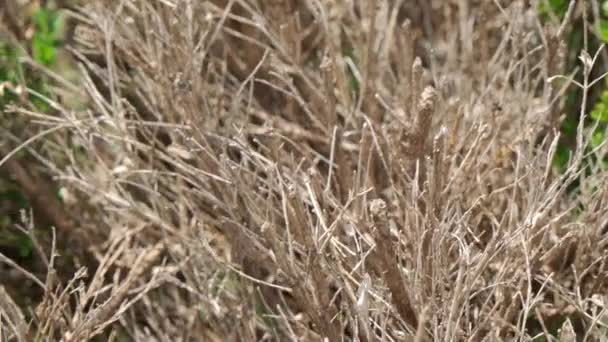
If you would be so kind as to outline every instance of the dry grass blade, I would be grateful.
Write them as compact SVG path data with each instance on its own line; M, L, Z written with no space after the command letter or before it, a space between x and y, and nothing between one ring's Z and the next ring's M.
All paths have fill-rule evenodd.
M6 291L4 287L0 286L0 336L4 335L3 331L5 324L14 332L19 342L25 341L29 341L29 328L24 316L17 304L12 299Z

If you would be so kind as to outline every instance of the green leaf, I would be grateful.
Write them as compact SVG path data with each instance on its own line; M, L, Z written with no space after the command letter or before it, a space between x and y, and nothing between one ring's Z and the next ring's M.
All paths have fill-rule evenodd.
M599 100L595 104L590 114L591 118L602 123L608 123L608 90L604 89L602 92Z
M597 103L595 107L591 113L591 118L597 121L603 122L604 123L608 122L608 109L605 103Z
M47 66L51 65L55 62L56 56L56 50L54 45L54 41L48 37L44 35L35 35L32 42L33 54L35 60L42 64Z
M34 14L33 19L37 33L47 34L52 36L58 33L61 23L61 17L58 11L50 9L45 8L41 8Z
M601 145L606 139L607 138L605 132L603 131L597 131L593 133L591 141L591 145L594 147L597 147Z
M569 5L569 0L541 0L539 4L539 14L543 17L548 17L551 13L561 19L565 16Z
M55 63L56 57L56 47L61 35L63 24L62 16L56 11L42 8L37 11L33 18L35 25L36 31L32 40L32 46L34 59L40 63L49 66Z
M608 42L608 20L604 19L601 19L598 24L597 30L600 38L603 42Z
M563 145L558 145L556 152L554 157L553 164L557 169L559 173L564 173L567 168L571 153L570 149Z

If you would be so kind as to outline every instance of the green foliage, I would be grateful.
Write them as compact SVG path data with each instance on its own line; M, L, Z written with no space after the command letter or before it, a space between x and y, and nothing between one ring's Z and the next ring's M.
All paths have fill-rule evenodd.
M597 126L594 131L592 136L591 143L591 147L594 148L598 147L605 142L608 138L608 82L606 82L605 90L603 90L599 100L596 103L590 115L593 120L593 124ZM608 159L606 158L601 161L603 169L608 169Z
M608 139L607 131L608 127L608 82L604 82L604 87L599 98L595 104L589 116L593 119L593 124L598 126L593 133L591 143L592 147L598 147L605 141ZM599 22L597 29L598 36L603 43L608 43L608 0L601 1L601 7L602 17ZM604 166L608 165L608 159L601 162Z
M5 41L0 41L0 83L2 91L0 91L0 109L2 109L8 104L18 99L16 90L18 86L24 86L44 95L48 95L48 87L47 80L35 72L23 67L19 60L25 52ZM58 11L44 8L40 8L33 16L33 20L35 31L30 43L33 59L40 64L50 68L55 64L57 56L57 49L63 33L63 18ZM31 100L39 110L46 111L49 109L46 103L33 97Z
M22 72L18 60L18 56L17 50L5 43L0 41L0 109L3 109L7 104L16 100L15 92L11 90L20 83Z
M62 33L63 21L62 17L58 11L40 8L33 18L36 28L36 32L32 40L32 51L34 59L45 66L49 66L55 63L57 52L57 47Z
M558 148L554 157L553 163L557 169L559 173L563 173L566 171L567 167L569 161L571 156L570 149L562 145L563 146L558 146Z
M608 20L604 19L600 19L599 23L597 28L598 34L603 42L608 42Z
M608 123L608 89L604 89L598 101L595 105L590 115L593 119L598 121L604 124Z
M8 104L19 102L21 96L25 96L25 88L31 89L45 96L49 96L48 81L45 77L23 65L20 60L26 52L7 41L0 40L0 110L4 111ZM17 185L8 179L0 178L0 201L4 208L9 208L9 213L0 213L0 245L11 246L17 249L20 257L27 258L31 256L33 248L32 242L28 236L19 232L15 232L13 226L19 209L29 207L29 203ZM63 25L63 19L60 13L56 10L41 8L31 17L34 27L34 33L30 42L32 57L38 63L46 67L51 67L56 63L58 46L61 40ZM12 117L4 117L1 124L7 129L17 131L16 127L24 125ZM45 112L50 109L47 103L36 97L29 97L28 101L34 104L37 110Z
M0 92L0 109L4 109L6 105L15 101L18 99L15 89L22 81L23 72L18 61L19 54L17 50L4 42L0 42L0 87L3 89ZM32 251L32 241L26 236L13 232L11 228L13 224L13 218L7 214L3 214L0 218L0 244L14 246L18 249L20 257L26 258L30 256ZM9 181L4 179L0 179L0 203L3 207L12 208L10 209L27 207L28 202L24 195Z
M539 12L542 17L547 17L551 14L559 18L563 18L566 13L569 4L569 0L541 0L539 7Z
M608 42L608 1L604 0L601 4L601 16L602 16L599 21L597 28L597 32L600 38L604 43Z
M607 133L608 125L608 83L605 83L598 99L593 105L590 115L591 121L584 123L588 127L595 127L592 137L590 148L594 148L602 144L608 137ZM572 140L576 135L577 127L579 123L577 113L580 106L580 99L583 92L579 89L575 89L567 93L566 110L576 115L567 115L561 127L562 136L567 140ZM552 18L562 19L567 11L571 0L544 0L539 3L539 13L542 18L546 20ZM591 39L589 49L597 49L601 43L608 43L608 0L597 0L601 10L601 17L596 27L597 39ZM572 147L563 142L560 142L554 160L554 165L561 174L566 170L567 165L572 153ZM567 45L571 56L579 56L582 48L582 25L575 25L567 40ZM608 165L608 161L599 161L590 156L586 162L590 167L600 162L604 165ZM576 59L571 58L569 62L570 66L576 63Z

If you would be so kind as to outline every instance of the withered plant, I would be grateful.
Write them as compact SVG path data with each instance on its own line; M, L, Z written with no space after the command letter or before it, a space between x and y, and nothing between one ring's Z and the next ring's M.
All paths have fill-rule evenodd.
M85 108L73 109L49 98L55 113L38 113L15 107L9 115L25 117L49 145L34 152L48 172L75 200L62 205L70 225L55 221L58 242L70 235L83 236L67 246L80 256L82 266L71 279L54 275L55 249L39 248L49 271L45 281L35 277L45 294L34 310L25 313L0 287L2 336L14 340L253 341L469 341L530 340L599 341L608 338L607 294L608 172L600 165L585 165L586 152L593 131L579 125L575 147L564 174L553 168L566 88L580 86L585 94L598 81L590 75L602 51L582 51L579 66L585 83L575 82L566 68L563 37L573 16L586 18L588 2L572 2L564 21L540 20L535 3L524 1L224 0L202 1L172 0L94 0L66 11L75 28L68 47L81 73L80 95L87 99ZM601 160L608 152L605 143L591 152ZM84 149L87 158L75 158L74 145ZM584 97L580 118L587 115Z

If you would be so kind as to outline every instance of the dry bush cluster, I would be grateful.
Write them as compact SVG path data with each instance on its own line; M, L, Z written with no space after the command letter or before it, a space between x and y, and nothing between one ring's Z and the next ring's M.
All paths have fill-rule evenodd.
M571 7L565 22L541 21L529 1L353 1L225 0L203 1L95 0L69 12L76 28L68 48L83 76L73 95L88 99L86 107L75 110L49 99L56 113L46 114L15 108L11 114L28 118L46 144L35 154L71 197L56 225L56 240L72 239L66 248L78 256L82 267L66 278L53 270L58 249L40 251L49 273L34 277L45 294L32 310L20 308L6 292L0 292L2 337L17 340L84 341L94 339L149 341L243 341L266 340L332 341L557 340L605 341L608 335L607 296L608 173L600 168L585 172L585 151L591 132L579 126L575 150L563 175L551 166L557 145L565 88L576 86L565 76L563 36L569 17L585 15L585 1ZM595 54L581 54L580 72L590 76ZM601 158L608 152L605 145L590 152ZM76 155L75 149L86 151L86 158ZM581 86L591 87L589 76Z

